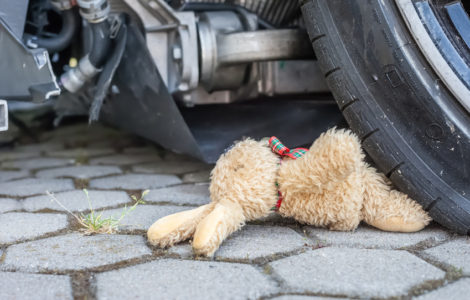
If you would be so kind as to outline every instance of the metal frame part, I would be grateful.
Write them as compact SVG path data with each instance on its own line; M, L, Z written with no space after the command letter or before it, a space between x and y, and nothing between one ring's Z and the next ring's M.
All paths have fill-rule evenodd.
M13 1L9 0L0 0L0 18L2 18L5 24L7 24L12 34L18 38L22 37L25 25L27 11L29 0L17 0Z
M4 100L0 100L0 132L8 130L8 109L7 102Z
M173 7L187 7L187 4L218 5L224 5L228 4L244 8L261 17L266 24L270 26L265 28L280 27L293 24L301 18L299 0L169 0Z
M231 11L221 11L219 12L204 12L199 15L198 32L199 41L200 63L201 68L200 79L202 86L209 92L227 89L235 89L242 86L248 64L235 64L223 66L219 60L220 50L219 51L220 44L219 40L224 36L236 33L242 33L244 29L243 24L237 14Z
M185 11L175 11L163 0L124 0L143 21L146 32L147 45L169 91L176 99L189 106L196 104L223 103L256 98L260 96L275 96L301 94L329 91L323 79L314 72L318 72L312 48L307 35L302 29L257 30L258 17L255 13L246 12L242 15L233 10ZM312 84L312 78L319 78L318 84ZM279 78L288 81L291 85L279 82ZM300 68L302 72L292 72L294 68ZM311 67L312 72L306 70ZM299 77L300 73L306 77Z
M155 0L124 0L135 12L140 18L144 26L146 33L147 46L151 53L152 57L160 72L164 82L171 93L188 91L197 87L199 79L198 48L197 46L196 15L192 12L176 12L163 1Z
M258 61L269 61L291 59L311 59L313 56L313 51L307 33L302 30L296 29L281 29L277 30L269 30L242 32L217 36L218 54L217 58L220 65L226 65L248 63Z
M0 16L0 35L2 54L2 59L0 59L0 73L3 77L0 81L0 97L5 99L31 101L41 102L48 99L53 96L57 96L61 93L58 85L50 63L49 56L46 50L42 49L30 49L26 48L18 37L13 34L8 25L4 23L4 20Z

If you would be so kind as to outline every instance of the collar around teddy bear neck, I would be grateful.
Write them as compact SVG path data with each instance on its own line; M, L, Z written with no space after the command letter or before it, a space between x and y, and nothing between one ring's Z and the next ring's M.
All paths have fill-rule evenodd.
M272 151L280 156L280 159L278 165L279 166L281 165L283 157L287 156L293 159L301 158L309 149L303 148L296 148L291 150L281 143L279 139L273 136L269 140L269 145ZM277 197L278 195L278 199L276 204L271 210L278 212L283 200L282 192L280 191L278 182L276 180L275 184L278 190Z

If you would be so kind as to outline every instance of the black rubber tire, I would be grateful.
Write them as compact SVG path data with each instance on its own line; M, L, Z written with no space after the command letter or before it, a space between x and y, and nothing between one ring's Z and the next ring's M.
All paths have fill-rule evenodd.
M430 214L435 221L461 234L470 234L470 115L454 98L441 82L415 44L393 0L303 0L302 11L312 44L329 87L350 126L362 140L363 147L377 165L398 188L420 203Z

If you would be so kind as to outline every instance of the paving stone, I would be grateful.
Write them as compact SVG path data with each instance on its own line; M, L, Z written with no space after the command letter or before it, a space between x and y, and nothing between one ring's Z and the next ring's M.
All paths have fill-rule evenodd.
M149 173L170 174L183 174L196 171L202 169L207 168L206 164L200 162L186 161L160 161L160 162L145 164L137 165L132 167L132 170L137 173Z
M276 254L294 251L303 247L309 241L301 236L293 230L287 227L268 226L248 225L241 230L233 234L230 238L226 240L215 254L216 258L223 259L232 259L249 260L264 257L272 256Z
M88 193L94 210L101 210L102 208L111 207L130 202L131 200L127 193L120 191L99 191L89 190ZM57 200L65 206L69 211L78 211L80 212L89 210L89 204L85 193L81 189L72 191L54 194ZM66 211L58 204L52 200L50 196L46 195L42 196L31 197L23 200L23 208L28 211L36 211L44 209L48 209L60 211Z
M45 194L46 191L55 192L70 190L74 189L74 185L72 180L68 179L35 179L24 179L0 183L0 194L10 196L18 196L20 197L25 196L29 196L41 194Z
M351 297L372 298L379 298L394 297L406 295L411 288L428 280L436 280L443 279L445 275L443 271L429 264L406 251L339 248L329 247L306 252L297 256L293 256L270 263L274 272L285 281L292 291L318 293L332 295L345 295Z
M143 147L125 147L127 148L123 149L123 153L128 154L142 154L159 155L159 149L158 149L154 146L145 146Z
M255 299L278 292L277 284L266 277L251 265L204 261L187 261L171 259L165 259L117 270L103 273L97 275L97 298L102 300L107 299L123 299L132 295L132 299L150 299L154 298L169 299Z
M58 150L64 148L63 144L59 142L46 142L48 143L30 144L17 146L15 147L15 151L23 152L27 152L34 153L34 156L36 156L42 152L46 152Z
M98 140L92 141L90 141L86 144L87 148L107 148L121 149L127 147L129 147L134 145L139 141L138 137L134 136L121 135L121 136L112 139L108 138L102 138Z
M55 142L64 144L66 148L82 147L87 146L91 143L97 141L99 142L104 141L112 142L121 138L125 136L118 133L110 133L99 131L94 131L92 130L87 132L78 134L72 134L60 136L52 137L48 142Z
M346 299L348 298L326 297L311 296L299 295L282 295L284 296L274 297L276 298L271 298L271 300L335 300Z
M44 300L57 299L63 300L68 299L73 299L71 282L69 276L57 275L31 274L7 272L0 272L0 299Z
M12 199L4 198L0 198L0 213L8 212L9 211L18 210L22 208L22 207L19 201Z
M105 176L109 175L122 174L122 170L115 166L71 166L68 167L49 169L37 172L36 175L38 177L47 178L70 177L84 179L89 179L89 178Z
M4 151L0 151L0 162L5 161L14 160L18 160L31 158L40 156L40 154L38 151L37 153L33 152L24 152L16 151L16 148L15 151L9 152Z
M92 165L132 165L136 164L143 163L153 162L161 160L157 154L148 154L144 155L138 154L115 154L117 155L105 156L91 159L89 162Z
M405 233L387 232L364 225L360 225L356 231L352 232L331 231L326 229L309 227L306 230L309 235L319 240L324 244L329 244L342 247L373 248L394 249L412 246L424 241L434 243L443 241L449 237L449 233L442 229L442 227L435 225L427 228L419 232L413 233Z
M146 245L143 236L123 235L104 235L84 236L78 233L73 233L66 235L13 245L7 249L4 261L0 268L4 270L15 270L27 272L67 271L91 269L145 256L151 254L150 250ZM123 281L118 284L122 285Z
M468 299L470 294L470 278L463 278L453 283L421 296L415 298L413 299L420 300L431 300L454 299Z
M163 155L163 159L166 161L184 161L201 162L201 161L195 158L188 155L175 153L170 151L165 151L165 152Z
M119 227L122 230L147 230L154 222L163 217L171 214L185 210L191 209L190 207L174 206L170 206L166 205L162 206L146 205L139 205L125 217L121 220ZM123 208L116 208L118 209L107 210L103 212L103 217L112 217L119 218L122 212L123 212Z
M301 248L310 242L288 227L248 225L234 234L222 243L222 244L215 254L216 259L251 260L264 257L269 257L276 254L294 251ZM193 252L190 244L186 243L182 243L174 246L168 249L168 253L177 255L183 258L189 258L193 257Z
M183 185L165 188L160 189L152 190L144 197L145 201L159 203L164 202L168 202L178 204L183 204L196 205L198 206L206 204L210 202L209 185L207 184L198 184L194 185Z
M74 159L44 158L33 158L31 159L19 160L3 162L1 166L4 168L14 168L30 170L36 169L56 167L69 165L74 164Z
M184 183L194 183L209 182L210 180L210 174L211 170L207 169L209 170L204 170L196 172L185 174L182 179Z
M22 171L0 171L0 182L4 182L12 180L17 179L23 178L29 176L29 172L25 170L20 170Z
M66 228L68 224L67 217L66 215L58 214L37 214L18 212L12 212L10 213L0 214L0 244L6 244L39 237L45 234L55 232Z
M86 134L89 130L90 125L86 123L81 123L79 124L67 125L58 127L53 129L53 130L43 132L40 137L43 140L48 140L52 138L62 136L66 136L82 134Z
M194 256L193 252L192 247L189 243L190 242L185 242L178 244L171 247L167 249L168 253L171 254L177 255L182 258L193 258Z
M470 275L470 238L463 237L426 250L423 253L434 260L456 267L458 269L462 269L464 275Z
M104 189L118 189L137 190L158 188L181 183L181 180L177 177L173 175L162 175L140 174L127 174L123 175L90 180L90 187Z
M82 136L91 136L96 137L96 136L104 138L108 137L113 137L122 135L123 133L108 127L104 127L99 124L94 124L90 125L85 123L68 126L62 126L55 129L51 131L45 132L41 135L41 139L44 140L56 139L60 137L68 138L72 138Z
M107 155L115 153L115 150L111 148L75 148L73 149L68 149L64 150L52 151L47 153L47 156L51 157L62 158L74 158L78 160L85 158L93 157L96 156Z

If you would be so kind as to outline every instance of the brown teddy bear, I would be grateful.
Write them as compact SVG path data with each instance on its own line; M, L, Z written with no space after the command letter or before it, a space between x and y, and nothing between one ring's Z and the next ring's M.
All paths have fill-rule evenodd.
M361 221L385 231L413 232L421 230L432 220L421 206L401 192L392 189L386 177L367 164L359 140L351 131L331 129L319 137L309 149L289 149L284 146L274 137L269 140L256 141L249 139L237 143L227 152L221 156L211 174L210 194L212 202L198 208L178 213L162 218L153 224L148 231L148 238L151 244L161 247L166 247L193 237L192 247L196 255L212 256L224 239L243 226L245 222L254 220L267 216L274 209L284 217L291 217L302 223L342 231L354 231Z

